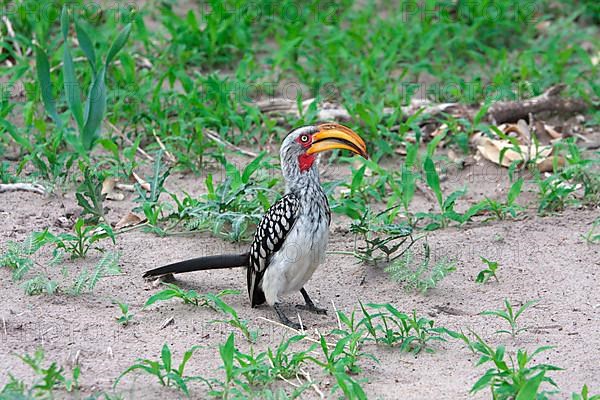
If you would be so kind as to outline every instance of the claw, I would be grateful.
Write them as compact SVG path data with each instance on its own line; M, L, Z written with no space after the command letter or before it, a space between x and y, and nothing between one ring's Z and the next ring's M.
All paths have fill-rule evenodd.
M306 304L297 304L299 305L295 305L296 309L307 311L315 314L322 315L327 315L327 309L323 308L316 307L313 303L312 305Z

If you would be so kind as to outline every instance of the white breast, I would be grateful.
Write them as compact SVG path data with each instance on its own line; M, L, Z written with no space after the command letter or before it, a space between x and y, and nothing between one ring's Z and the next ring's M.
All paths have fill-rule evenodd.
M305 215L300 215L293 228L287 236L281 249L274 254L262 280L262 288L268 304L272 305L279 301L280 296L299 291L312 276L317 267L324 261L328 238L328 221L324 217L315 227L309 217ZM312 235L306 235L309 231Z

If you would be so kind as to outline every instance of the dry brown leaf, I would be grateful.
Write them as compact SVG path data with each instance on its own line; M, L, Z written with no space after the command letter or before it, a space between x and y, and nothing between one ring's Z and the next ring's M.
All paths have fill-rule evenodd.
M552 126L544 124L544 127L547 134L554 139L559 139L563 137L563 134L559 132L556 131Z
M508 140L503 140L491 139L482 135L477 142L477 148L483 157L496 164L506 167L510 166L515 161L523 161L523 155L525 155L527 159L535 159L537 164L541 163L551 155L552 151L552 146L538 146L540 147L519 145L521 153L515 151L513 146ZM500 155L503 149L507 149L504 153L502 160L500 162Z
M135 214L131 212L129 212L129 213L122 217L119 221L115 226L115 229L119 229L123 228L137 225L142 222L141 218Z
M118 180L112 177L107 177L102 184L101 194L105 195L107 200L121 201L125 198L124 194L115 191L116 185Z
M537 164L538 170L541 172L552 172L554 168L553 158L549 157ZM557 166L560 168L564 166L565 162L564 158L559 156L557 162Z

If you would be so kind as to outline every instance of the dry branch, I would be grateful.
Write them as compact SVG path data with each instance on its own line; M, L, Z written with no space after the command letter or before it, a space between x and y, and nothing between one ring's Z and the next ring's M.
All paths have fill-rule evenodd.
M572 99L559 97L565 85L558 85L550 88L541 95L533 98L519 101L496 102L489 109L485 117L488 120L497 124L508 122L514 122L526 118L531 114L543 112L551 112L565 114L573 114L583 112L588 109L588 105L581 99ZM423 115L434 117L443 113L471 120L480 108L457 103L437 103L424 99L412 99L409 105L400 107L404 119L422 110ZM283 98L276 98L271 100L257 102L256 106L264 113L271 114L286 114L300 116L297 103ZM347 110L340 105L328 102L324 102L318 105L317 119L323 121L335 120L340 121L347 121L353 119ZM308 107L316 100L312 98L302 102L303 112L307 112ZM392 115L397 109L388 107L383 110L384 115Z
M560 97L560 94L566 85L557 85L550 88L540 95L526 100L519 101L497 102L490 107L486 117L496 124L508 122L515 122L521 119L526 119L531 114L536 114L542 112L551 112L563 114L574 114L583 112L588 109L588 105L581 99L569 99Z
M6 192L19 191L24 191L31 192L39 194L44 195L46 192L45 188L41 185L37 184L25 183L11 183L7 184L0 184L0 193Z

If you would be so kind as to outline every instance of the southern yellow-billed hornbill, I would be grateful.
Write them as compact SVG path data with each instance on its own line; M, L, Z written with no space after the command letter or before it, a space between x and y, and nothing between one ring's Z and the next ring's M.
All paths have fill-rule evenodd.
M303 287L318 266L323 262L328 239L328 229L331 217L327 199L319 181L318 162L318 153L333 149L345 149L367 158L366 144L356 133L344 126L332 123L318 125L301 127L291 131L284 140L280 150L281 164L286 186L286 195L270 207L258 226L249 252L235 255L220 255L197 258L172 264L145 272L144 277L151 277L174 273L226 268L247 267L247 285L252 308L266 302L273 307L284 324L298 329L299 325L289 320L280 308L280 297L299 290L303 296L306 304L297 308L325 315L326 310L316 307Z

